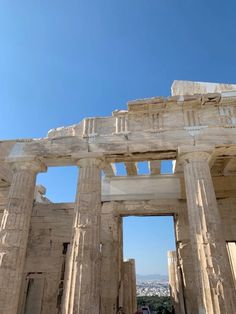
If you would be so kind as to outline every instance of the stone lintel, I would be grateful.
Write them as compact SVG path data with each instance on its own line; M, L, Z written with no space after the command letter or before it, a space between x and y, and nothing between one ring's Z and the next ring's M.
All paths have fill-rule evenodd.
M139 162L137 161L176 159L178 147L182 147L185 145L191 146L194 150L194 141L192 137L187 139L182 137L182 130L177 139L172 134L158 134L158 136L153 134L145 134L145 132L138 134L138 138L132 138L128 141L125 139L118 139L113 136L102 140L99 136L93 143L89 144L89 148L85 145L76 137L50 140L48 139L31 142L19 143L15 144L11 152L5 156L3 161L15 158L25 159L40 158L44 162L46 166L58 166L75 165L77 160L83 158L92 157L99 158L104 156L108 162L112 163L119 162ZM217 155L236 157L236 152L235 137L232 136L233 142L228 139L228 129L222 133L222 138L214 140L210 138L212 145L216 147L216 151ZM208 143L201 136L201 143ZM4 144L0 143L1 150ZM219 144L223 142L229 144ZM163 143L167 143L165 147ZM198 147L203 145L198 145Z
M113 201L157 200L157 199L161 200L165 199L172 200L178 199L185 200L186 198L184 179L182 175L155 175L151 176L124 176L108 178L104 178L102 181L102 201L106 202ZM217 198L228 197L234 197L236 189L236 176L229 175L227 176L214 176L212 177L216 195Z
M152 176L146 175L148 176L122 176L109 178L105 178L102 182L102 194L103 200L107 201L114 200L124 200L147 199L168 198L172 199L175 198L181 198L182 194L179 176L167 175L160 175Z
M8 158L6 161L10 166L14 173L15 172L21 170L27 170L32 171L36 173L41 172L45 172L47 171L47 167L46 166L40 159L36 158L24 157L20 158L16 157L17 158Z

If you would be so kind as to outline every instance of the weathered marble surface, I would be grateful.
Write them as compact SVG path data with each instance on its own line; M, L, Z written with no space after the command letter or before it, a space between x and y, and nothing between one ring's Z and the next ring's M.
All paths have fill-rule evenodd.
M115 314L120 307L126 308L126 314L135 309L134 283L134 272L124 266L122 250L122 217L133 215L169 215L174 216L176 240L176 254L178 270L176 285L181 281L184 300L184 309L181 314L234 314L235 297L236 213L236 85L192 82L174 82L171 96L166 98L160 97L130 101L127 110L115 110L110 117L87 118L75 125L50 130L45 138L37 139L19 139L0 142L0 309L5 314L87 314ZM77 196L73 204L53 204L48 200L42 187L35 188L36 174L50 166L61 166L80 165ZM164 160L172 160L174 174L166 175L161 174L161 165ZM148 161L149 173L144 176L139 175L138 162ZM119 177L116 170L116 163L124 163L125 177ZM104 175L101 182L99 175L101 169ZM63 184L71 184L65 179ZM200 160L200 156L208 156Z

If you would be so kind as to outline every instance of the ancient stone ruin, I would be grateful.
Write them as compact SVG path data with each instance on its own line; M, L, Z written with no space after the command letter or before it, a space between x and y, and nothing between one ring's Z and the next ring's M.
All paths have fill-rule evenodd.
M166 98L158 97L128 102L128 110L114 111L110 117L87 118L76 125L51 130L45 138L35 139L19 139L0 142L0 213L1 217L0 242L0 314L117 314L120 307L125 314L133 314L136 309L135 276L134 260L123 261L122 250L122 217L131 215L148 216L169 215L174 217L176 240L176 252L169 252L169 266L171 294L177 314L236 314L235 288L236 283L236 85L174 81L172 88L172 95ZM47 167L65 166L74 165L79 167L78 185L74 203L53 203L45 197L45 190L42 186L34 187L37 173L47 171ZM164 175L159 172L163 160L173 160L173 174ZM137 163L141 161L148 161L150 171L149 175L138 175ZM115 165L121 162L125 164L127 176L116 176ZM64 184L71 184L63 177Z

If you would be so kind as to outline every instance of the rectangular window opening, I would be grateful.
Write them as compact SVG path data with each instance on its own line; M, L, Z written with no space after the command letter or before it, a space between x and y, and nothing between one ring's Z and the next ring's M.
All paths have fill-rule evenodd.
M36 183L35 200L36 202L45 203L56 202L54 203L67 202L75 202L77 184L78 180L78 167L74 166L65 166L63 167L49 167L47 172L43 173L38 173Z
M161 174L173 174L174 172L175 164L175 160L162 160L161 163Z

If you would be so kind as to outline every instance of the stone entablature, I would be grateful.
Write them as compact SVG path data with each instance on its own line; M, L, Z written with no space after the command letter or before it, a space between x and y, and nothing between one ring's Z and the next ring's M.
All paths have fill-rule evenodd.
M106 170L110 177L115 171L109 163L120 162L127 162L127 171L131 174L136 174L136 169L130 162L146 161L154 162L167 159L176 159L178 154L178 147L185 145L191 146L210 145L214 148L213 154L215 162L219 164L222 159L229 161L228 165L221 165L220 170L212 165L214 173L218 174L222 172L229 175L236 172L236 162L231 157L235 156L236 132L235 125L236 91L223 91L219 93L196 95L190 95L172 96L165 99L158 97L128 102L128 110L115 110L112 117L102 117L84 119L81 123L73 126L59 128L49 131L48 137L40 139L32 139L5 141L0 142L0 160L4 163L7 159L18 158L24 159L40 158L48 166L76 165L76 159L87 157L104 157L108 163ZM11 175L6 164L1 164L0 171L2 183L9 182ZM158 172L150 164L153 174ZM176 164L176 172L180 172Z
M48 133L48 137L53 138L63 136L78 136L88 138L97 136L120 135L128 134L131 132L158 132L176 129L177 130L192 127L234 127L236 124L236 88L232 85L228 85L228 88L234 88L234 91L225 91L210 93L186 95L176 95L165 98L161 97L157 97L138 100L128 102L128 110L115 110L112 117L96 118L88 118L82 121L81 124L65 128L52 129Z

